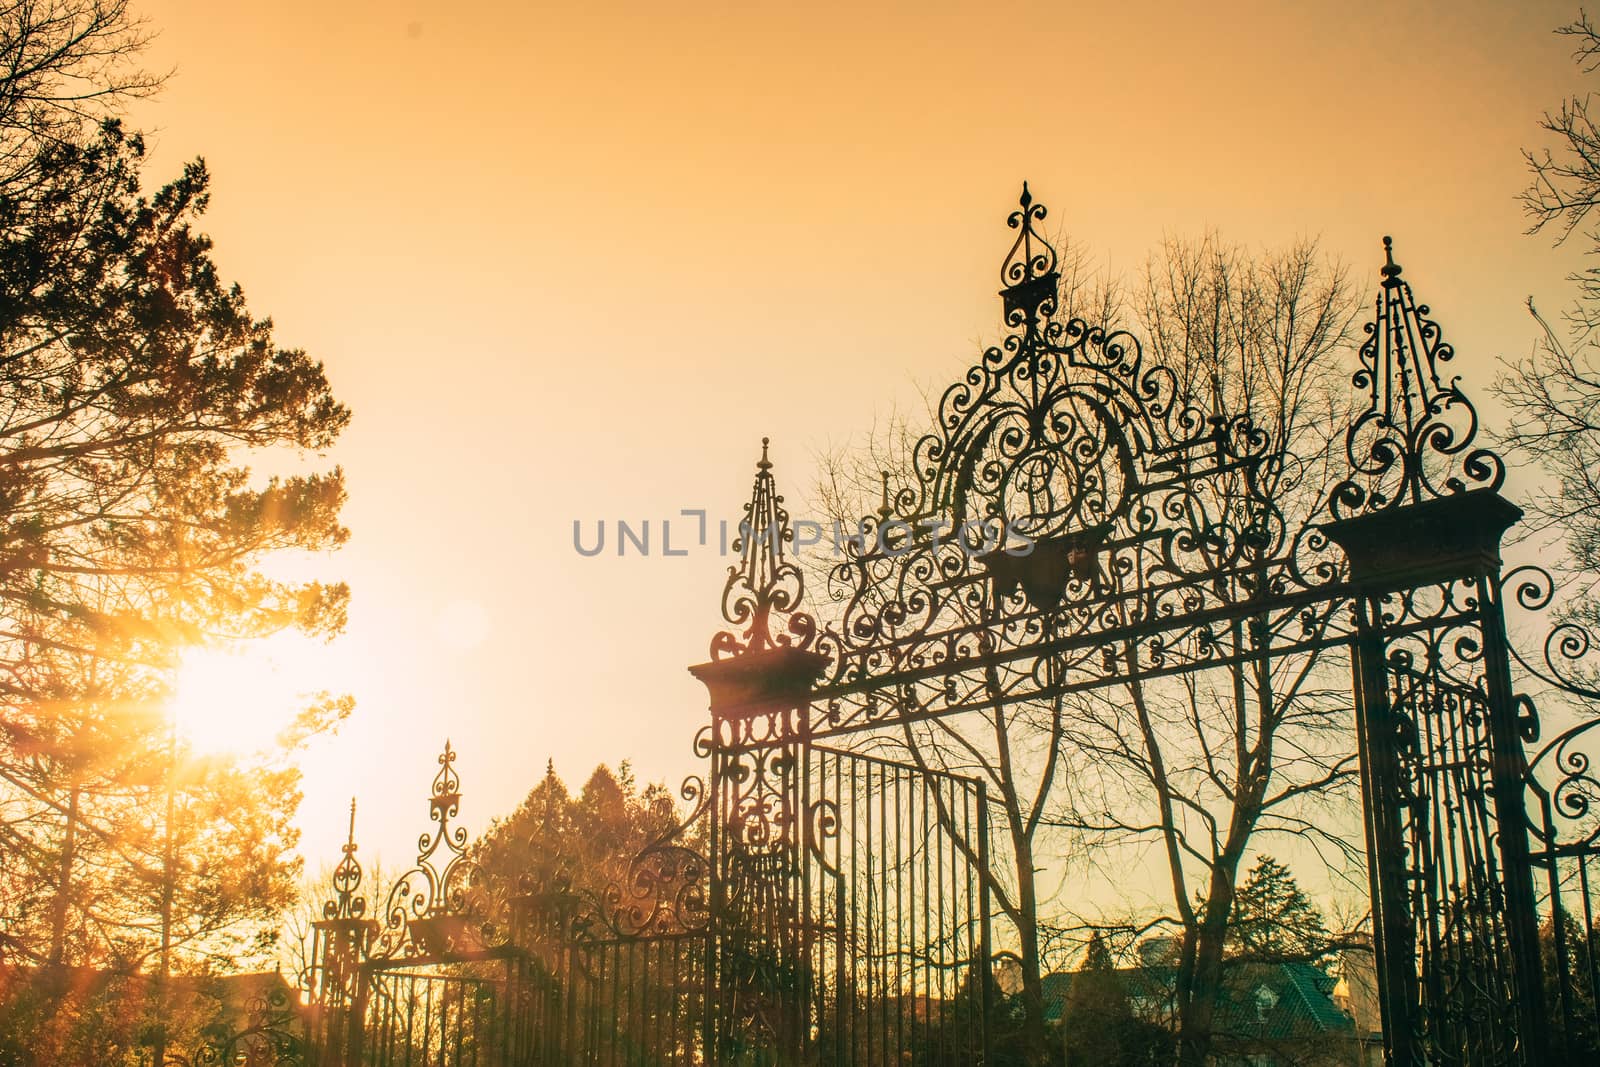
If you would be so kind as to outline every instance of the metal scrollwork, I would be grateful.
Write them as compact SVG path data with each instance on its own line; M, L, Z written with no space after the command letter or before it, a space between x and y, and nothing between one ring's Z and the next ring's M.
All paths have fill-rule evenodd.
M464 827L450 825L459 812L461 796L460 779L455 767L456 754L448 740L437 760L440 768L431 785L428 811L437 828L419 835L416 865L399 876L389 892L383 909L376 956L435 956L481 949L484 930L468 916L467 890L475 871L467 856L468 836Z
M1047 213L1026 188L1007 225L1018 232L1001 272L1007 336L940 397L936 427L913 446L908 482L885 485L883 507L862 519L844 560L830 573L829 597L843 608L817 644L835 659L819 694L826 717L815 728L834 733L880 724L894 714L940 714L973 708L985 687L980 671L997 667L1012 700L1087 681L1081 667L1102 683L1125 669L1175 671L1247 653L1216 642L1217 625L1246 614L1265 616L1260 640L1287 647L1333 643L1351 631L1351 614L1329 605L1346 573L1344 558L1307 514L1291 520L1281 509L1284 489L1305 477L1277 439L1244 411L1227 411L1218 384L1184 380L1174 369L1149 360L1134 335L1076 318L1060 322L1056 253L1035 228ZM1035 659L1061 654L1074 669L1046 673ZM1211 389L1209 408L1194 395Z
M1048 213L1024 185L1000 274L1005 335L940 396L931 430L913 444L906 470L884 476L881 506L859 521L827 583L836 610L822 627L806 609L794 533L765 440L722 594L723 628L693 672L709 689L711 720L693 739L710 770L682 787L692 812L631 855L600 860L614 882L599 889L552 854L518 877L511 901L473 889L452 748L440 755L416 865L396 882L376 923L366 916L352 830L319 931L331 949L312 988L327 1028L360 1033L364 1010L408 1034L419 994L424 1013L459 1032L469 986L485 1007L503 992L513 1034L537 1047L532 1062L853 1062L874 1043L877 1012L948 1039L952 1062L988 1062L989 984L973 969L996 957L992 936L992 800L985 784L887 758L870 746L927 717L989 711L1075 692L1309 658L1328 650L1352 656L1385 1049L1397 1062L1538 1062L1543 920L1575 919L1592 950L1600 869L1600 777L1591 750L1600 715L1551 734L1546 692L1517 693L1515 665L1560 694L1600 701L1589 632L1558 617L1534 656L1507 645L1505 610L1545 611L1555 583L1538 567L1499 574L1499 540L1518 512L1498 496L1505 465L1477 442L1478 416L1447 367L1455 354L1386 247L1380 289L1352 379L1365 403L1345 434L1346 476L1331 486L1312 478L1323 452L1303 462L1238 399L1244 388L1163 361L1130 333L1070 315L1056 251L1038 230ZM505 941L469 911L485 900L513 911ZM1554 938L1559 985L1576 989L1563 937ZM417 992L436 978L455 983L455 999ZM856 743L832 748L822 739L856 733Z
M1020 232L1003 265L1001 273L1003 292L1007 297L1006 318L1008 325L1020 326L1040 313L1047 316L1054 312L1059 278L1057 271L1057 256L1054 248L1037 234L1033 226L1047 217L1045 205L1035 202L1025 181L1018 208L1008 216L1007 226Z
M804 591L801 569L785 556L785 545L793 543L794 534L781 496L776 491L768 452L769 439L764 437L751 501L744 508L744 518L732 547L742 555L740 563L730 567L722 599L723 618L740 629L719 632L713 639L710 649L712 661L780 647L809 649L817 638L815 619L798 608Z
M1562 726L1529 759L1528 782L1537 806L1530 814L1531 831L1545 847L1547 860L1558 855L1573 860L1600 849L1600 783L1593 765L1593 751L1600 727L1600 688L1596 688L1595 640L1588 628L1557 615L1547 625L1536 656L1527 656L1515 641L1510 644L1511 655L1529 678L1549 687L1539 696L1540 703L1566 704L1565 715L1554 718ZM1554 607L1557 587L1553 575L1543 567L1528 564L1509 571L1500 581L1508 603L1539 618ZM1530 695L1523 694L1518 697L1526 742L1536 742L1549 712L1540 713Z
M1530 787L1541 802L1546 818L1533 823L1534 834L1551 850L1559 849L1573 856L1600 847L1600 783L1591 746L1600 738L1600 717L1580 724L1566 731L1539 752L1530 765Z
M248 1001L242 1026L205 1037L189 1055L168 1054L164 1067L301 1067L308 1062L306 1044L288 995L283 989L274 988L264 994L253 996Z
M1520 666L1532 676L1561 692L1589 701L1600 701L1600 688L1596 682L1596 674L1600 669L1600 662L1593 656L1596 646L1594 635L1582 624L1558 617L1549 624L1541 644L1539 661L1531 661L1513 641L1511 651ZM1545 568L1535 565L1524 565L1509 571L1501 579L1501 588L1510 593L1510 602L1524 612L1541 613L1549 609L1555 599L1556 583L1553 575Z
M638 939L704 931L710 919L710 865L693 839L704 830L710 797L701 779L693 775L684 781L679 794L693 806L689 815L632 855L623 878L604 889L580 916L578 924L586 936Z
M367 905L364 895L359 894L364 872L355 856L357 849L354 833L356 810L356 800L352 798L350 808L350 820L346 843L342 846L341 857L332 874L334 897L324 902L323 915L324 920L347 920L364 918Z
M297 977L300 988L316 1001L325 1005L345 1004L355 996L360 965L371 945L376 923L367 918L368 901L361 889L364 875L356 854L355 828L356 802L352 797L346 841L342 848L342 855L331 876L333 895L324 901L321 919L312 922L313 935L312 949L305 968Z
M1476 445L1478 413L1459 387L1459 377L1441 378L1440 365L1453 360L1454 352L1425 304L1418 304L1393 258L1391 238L1384 237L1385 261L1374 320L1364 326L1367 336L1359 352L1360 365L1351 381L1368 395L1368 408L1347 430L1346 451L1353 475L1334 487L1331 506L1337 518L1383 510L1476 489L1497 490L1505 479L1505 464L1492 450Z

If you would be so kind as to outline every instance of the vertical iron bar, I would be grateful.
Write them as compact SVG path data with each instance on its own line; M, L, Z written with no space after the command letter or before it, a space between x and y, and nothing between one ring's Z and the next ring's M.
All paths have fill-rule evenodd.
M1366 827L1369 877L1373 904L1374 954L1386 1057L1391 1067L1421 1067L1420 1050L1417 1046L1419 997L1415 967L1415 942L1406 901L1406 879L1404 843L1398 820L1400 770L1389 704L1382 640L1369 618L1382 607L1364 597L1357 601L1357 634L1352 644L1358 752L1362 773L1362 793Z
M1527 836L1526 767L1517 722L1505 628L1496 574L1478 576L1478 603L1485 650L1485 680L1488 688L1491 767L1504 884L1507 933L1513 968L1513 1007L1519 1014L1521 1044L1532 1062L1544 1063L1544 992L1538 938L1538 922Z
M980 780L977 793L977 815L979 846L979 918L981 953L981 962L978 975L981 989L980 1009L981 1013L980 1028L983 1063L991 1063L991 1036L989 1031L990 1013L990 963L992 952L990 928L988 811L986 783Z
M711 799L707 848L710 882L710 910L705 930L705 956L701 1027L703 1048L707 1067L714 1067L719 1061L717 1042L717 981L721 935L719 931L723 923L726 904L724 883L725 873L723 813L727 802L726 759L714 724L712 740L710 778Z
M906 982L905 967L906 953L909 947L903 894L902 890L907 877L907 863L904 853L908 837L903 821L905 814L901 789L906 776L897 768L893 773L894 842L895 862L894 882L895 920L895 979L894 998L896 1063L904 1058L905 1002Z
M1568 1058L1572 1059L1575 1016L1572 1000L1572 969L1565 937L1565 912L1561 897L1559 862L1556 845L1558 836L1548 795L1541 795L1539 809L1543 837L1546 844L1545 859L1551 907L1551 919L1559 996L1561 1001L1563 1042ZM1580 877L1584 866L1580 856ZM1590 989L1600 989L1592 984Z

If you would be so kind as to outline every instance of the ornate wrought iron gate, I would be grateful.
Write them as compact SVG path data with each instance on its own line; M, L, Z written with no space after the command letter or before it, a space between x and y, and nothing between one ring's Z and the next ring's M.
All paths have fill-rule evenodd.
M452 827L462 795L447 742L428 800L434 829L422 836L417 864L396 882L378 919L368 919L352 823L305 982L313 1001L317 1062L326 1065L583 1065L920 1063L934 1066L983 1062L989 1012L989 894L986 882L988 806L982 782L812 741L806 694L825 658L792 645L768 628L775 609L786 614L801 594L801 574L784 556L789 523L763 454L748 512L773 518L773 537L745 531L728 585L727 615L746 629L717 635L711 661L694 669L712 691L713 719L696 744L710 771L683 788L696 807L684 823L634 856L622 881L600 895L574 891L568 871L532 869L511 892L483 893L462 830Z
M795 540L764 449L723 599L724 631L694 673L709 689L712 720L695 744L709 770L685 788L696 809L684 825L643 851L610 894L585 895L555 870L529 872L523 884L474 897L464 836L449 828L461 795L446 746L418 862L376 920L366 916L351 838L308 977L322 1064L949 1064L983 1062L990 1045L994 878L987 783L929 767L909 742L910 730L943 717L1046 704L1065 695L1221 669L1268 687L1274 665L1330 651L1350 654L1353 746L1359 753L1385 1047L1391 1064L1538 1064L1554 1049L1581 1058L1600 1036L1596 908L1600 789L1583 748L1597 719L1592 705L1542 750L1530 687L1600 701L1573 669L1588 651L1587 635L1558 626L1538 666L1519 656L1508 637L1506 611L1547 609L1554 584L1539 570L1502 575L1500 540L1521 514L1499 495L1504 466L1476 441L1477 417L1456 379L1440 376L1453 352L1389 254L1354 380L1366 400L1345 434L1344 478L1310 486L1282 445L1219 387L1146 359L1136 337L1060 316L1055 252L1035 230L1045 212L1024 189L1001 279L1007 337L946 392L899 485L886 474L882 507L853 530L830 585L840 616L822 626L802 608L802 573L785 551ZM1283 501L1310 492L1316 506L1289 515ZM872 744L899 740L909 763Z
M321 1064L427 1065L900 1063L953 1064L981 1061L989 995L983 962L989 956L987 895L977 871L985 856L956 846L954 834L982 842L987 809L981 784L823 745L756 744L720 753L721 807L701 806L688 824L635 857L626 881L599 899L574 892L555 871L521 885L501 927L468 904L461 851L442 872L425 860L391 892L384 923L365 919L352 843L336 877L340 892L317 927L317 962L306 982L315 1004L313 1047ZM714 811L725 813L725 826L708 826L709 858L680 839ZM440 830L423 842L449 841L448 818L460 796L432 797Z

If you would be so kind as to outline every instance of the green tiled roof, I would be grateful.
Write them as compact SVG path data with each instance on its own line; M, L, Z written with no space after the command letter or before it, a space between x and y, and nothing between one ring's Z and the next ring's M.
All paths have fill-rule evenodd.
M1313 965L1300 963L1235 963L1226 966L1215 1022L1217 1032L1241 1039L1281 1040L1316 1036L1321 1034L1353 1032L1353 1023L1330 999L1335 980ZM1128 996L1134 1000L1159 1001L1170 995L1176 972L1170 967L1122 968L1115 972ZM1042 978L1045 1021L1059 1024L1075 976L1072 972L1056 972ZM1270 998L1258 999L1263 988L1271 994Z

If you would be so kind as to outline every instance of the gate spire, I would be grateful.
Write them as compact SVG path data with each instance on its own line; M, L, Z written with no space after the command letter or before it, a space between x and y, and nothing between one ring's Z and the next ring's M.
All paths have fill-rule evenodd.
M355 855L357 848L354 833L357 805L356 798L351 797L349 823L346 843L341 847L342 857L334 869L331 880L335 896L324 903L323 916L325 920L360 919L365 917L366 899L357 893L363 878L363 870Z
M1505 477L1504 461L1490 449L1476 444L1478 417L1474 406L1460 387L1460 375L1441 377L1441 367L1456 355L1425 302L1419 304L1394 257L1392 238L1383 237L1385 260L1373 320L1366 324L1353 384L1367 395L1367 408L1348 428L1346 449L1352 475L1334 487L1329 507L1339 519L1476 490L1498 491Z
M722 615L727 622L742 629L720 631L713 639L710 652L713 660L780 648L809 649L817 637L815 619L800 608L804 590L802 573L797 564L785 557L785 544L793 544L794 536L782 494L777 493L769 452L770 439L764 436L750 500L746 505L734 549L742 554L739 564L730 567L722 598Z
M435 828L419 835L416 863L395 880L383 905L380 955L389 958L442 954L472 950L482 939L469 914L468 888L478 873L469 853L469 839L464 826L452 825L459 813L462 795L460 777L455 767L457 754L448 738L435 761L439 767L428 790L429 817Z
M1367 326L1353 383L1366 392L1367 408L1347 430L1350 477L1333 487L1322 532L1345 552L1354 597L1355 712L1366 824L1376 966L1386 1052L1391 1063L1412 1064L1452 1055L1470 1063L1542 1064L1544 979L1529 842L1523 741L1531 739L1510 669L1503 605L1501 541L1523 513L1497 493L1505 474L1500 456L1475 444L1478 417L1455 377L1440 374L1455 354L1425 305L1416 302L1387 237L1375 318Z
M782 495L777 492L769 451L770 440L764 437L750 498L733 547L740 553L739 563L730 566L722 597L722 616L731 627L717 633L711 641L709 662L689 667L690 672L707 686L715 728L720 732L748 730L755 717L769 718L773 728L787 731L805 728L803 712L811 688L830 660L819 648L816 621L802 609L804 586L801 568L785 555L785 545L794 546L794 534Z
M1007 225L1019 233L1003 265L1001 274L1003 287L1000 293L1004 301L1006 324L1013 327L1026 325L1031 331L1036 328L1040 316L1048 318L1055 310L1059 278L1056 250L1034 229L1034 223L1047 217L1047 209L1043 204L1035 202L1025 180L1017 209L1009 215Z
M310 1039L313 1047L333 1051L332 1064L360 1062L360 1048L364 1014L364 976L361 966L372 946L379 924L367 916L367 898L360 890L364 874L356 855L355 824L356 800L352 797L346 843L331 880L334 895L323 903L322 918L312 922L313 942L308 967L301 979L301 987L319 1009L312 1016Z

